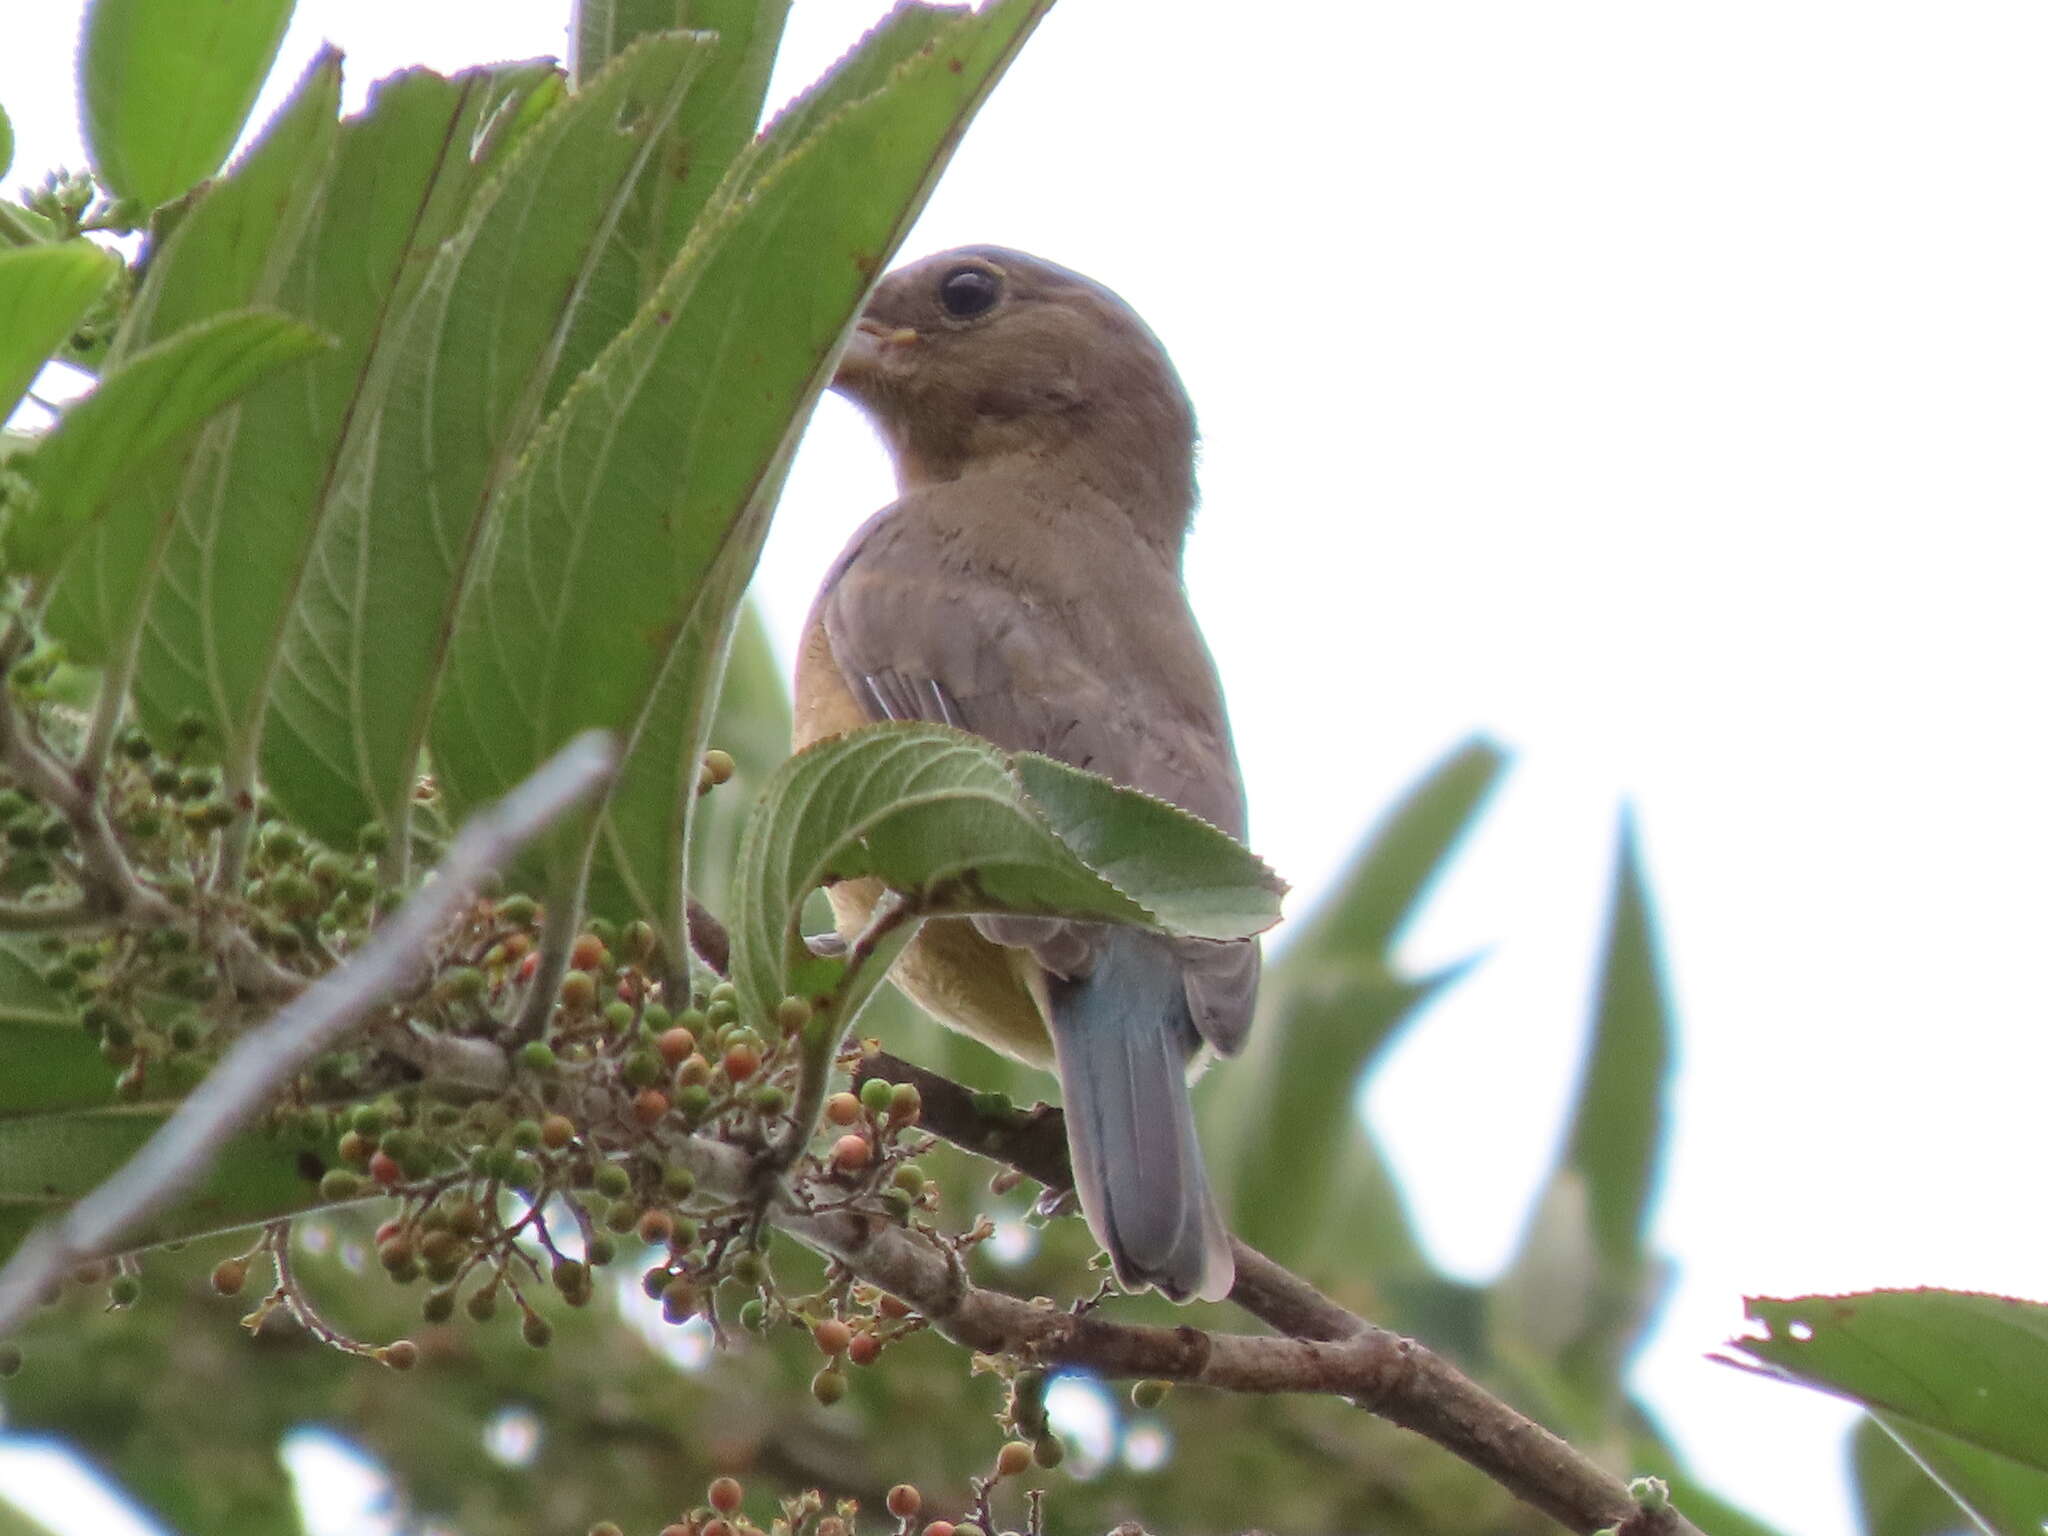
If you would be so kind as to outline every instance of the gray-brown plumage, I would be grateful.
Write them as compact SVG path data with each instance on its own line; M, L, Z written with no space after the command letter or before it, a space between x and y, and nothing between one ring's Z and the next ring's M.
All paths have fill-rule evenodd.
M1141 320L1109 291L1061 267L1001 247L965 247L895 271L876 288L834 383L875 421L895 460L901 498L862 526L825 578L806 633L797 671L797 745L880 718L951 722L1011 750L1038 750L1179 804L1243 838L1246 808L1217 678L1181 587L1180 557L1194 502L1192 410L1169 360ZM1257 944L1172 943L1131 930L1037 919L980 918L929 923L899 962L894 977L928 1012L1016 1057L1059 1072L1082 1210L1126 1283L1213 1299L1231 1285L1229 1246L1200 1162L1184 1074L1204 1045L1234 1054L1249 1028L1259 968ZM831 892L843 932L859 928L878 893L858 882Z

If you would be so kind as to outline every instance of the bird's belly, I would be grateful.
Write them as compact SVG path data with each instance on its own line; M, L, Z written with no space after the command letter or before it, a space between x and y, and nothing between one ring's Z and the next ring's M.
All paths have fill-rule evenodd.
M1026 1065L1050 1071L1054 1064L1052 1042L1026 976L1037 967L1028 951L991 944L964 918L928 919L891 968L891 979L922 1009L949 1026ZM863 929L881 890L877 882L865 879L840 882L828 890L840 933L850 941Z

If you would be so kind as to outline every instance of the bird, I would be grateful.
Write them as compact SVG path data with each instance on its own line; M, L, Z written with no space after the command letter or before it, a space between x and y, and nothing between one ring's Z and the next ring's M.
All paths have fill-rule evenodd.
M1052 262L998 245L946 250L886 274L872 290L831 381L875 426L892 459L900 496L861 525L826 574L800 639L793 697L796 748L881 720L940 722L981 736L1005 751L1037 751L1178 805L1243 841L1247 805L1217 672L1184 591L1181 556L1196 502L1194 411L1170 358L1136 311L1104 286ZM1154 1289L1176 1301L1221 1299L1234 1283L1230 1240L1202 1161L1189 1094L1189 1072L1244 1048L1261 973L1258 941L1175 940L1131 927L1015 915L936 918L926 922L895 964L891 979L929 1014L1014 1058L1057 1075L1081 1212L1126 1290ZM829 887L837 928L849 939L865 924L881 889L862 879Z

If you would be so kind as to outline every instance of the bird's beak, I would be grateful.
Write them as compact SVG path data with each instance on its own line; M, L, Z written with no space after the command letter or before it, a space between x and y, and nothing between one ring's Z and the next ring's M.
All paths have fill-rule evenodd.
M831 383L833 388L858 396L863 385L877 379L888 367L891 355L916 344L919 338L915 329L891 327L867 317L857 322Z

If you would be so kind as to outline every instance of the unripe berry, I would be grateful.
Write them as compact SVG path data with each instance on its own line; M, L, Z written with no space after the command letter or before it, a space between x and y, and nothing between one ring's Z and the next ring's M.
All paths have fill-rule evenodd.
M419 1359L418 1346L411 1340L402 1338L382 1347L375 1352L376 1358L393 1370L408 1371L417 1366Z
M870 1078L860 1086L859 1103L870 1113L879 1115L887 1113L894 1088L893 1084L882 1078Z
M1167 1394L1169 1383L1161 1380L1142 1380L1133 1384L1130 1395L1133 1405L1140 1410L1150 1411L1157 1408Z
M522 1337L529 1346L536 1348L545 1348L551 1343L554 1331L552 1326L546 1318L537 1313L527 1313L522 1320Z
M844 1398L847 1386L844 1376L829 1368L820 1371L812 1380L811 1389L814 1399L822 1406L831 1407Z

